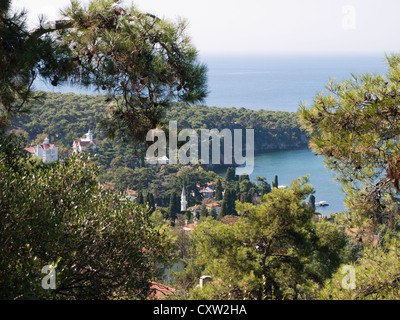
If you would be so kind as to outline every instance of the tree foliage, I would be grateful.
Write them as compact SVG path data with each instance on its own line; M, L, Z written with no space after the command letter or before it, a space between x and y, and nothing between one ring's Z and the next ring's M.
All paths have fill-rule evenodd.
M358 76L354 74L351 79L338 83L332 79L327 86L327 94L318 94L310 108L302 106L300 112L302 126L310 134L310 145L315 152L324 156L328 167L336 171L338 178L345 186L347 195L346 200L346 206L352 212L353 222L364 227L373 227L380 223L391 223L393 212L397 212L400 172L399 166L400 152L398 138L400 134L399 117L400 87L400 56L394 55L386 57L389 68L387 76L368 74Z
M1 89L3 128L12 112L21 113L24 102L37 96L32 90L33 80L39 75L51 80L52 85L57 86L60 82L68 80L75 84L89 86L108 93L107 119L103 122L109 137L121 136L129 141L136 140L144 140L147 131L156 127L171 100L178 100L192 103L202 101L207 94L206 83L206 66L197 61L197 52L186 33L187 23L182 20L175 23L139 11L133 6L124 9L118 5L119 1L109 0L92 0L86 8L76 0L72 0L70 6L63 10L63 20L56 20L53 26L41 25L29 32L25 28L24 13L12 15L9 4L0 12L2 48L0 55L2 62Z
M163 236L154 229L143 210L121 197L106 191L97 184L96 177L98 170L97 166L81 157L70 157L63 163L58 162L52 165L46 165L18 154L21 150L17 140L11 136L1 138L0 149L0 244L1 255L8 258L1 260L0 267L0 294L3 299L37 299L44 298L67 299L111 299L116 296L143 299L147 297L156 263L166 262L171 252L163 243ZM40 270L47 265L54 265L56 269L56 290L44 290L41 286L41 281L44 276Z
M344 235L333 225L323 221L314 222L313 211L307 208L304 199L313 192L312 187L306 184L307 180L298 180L293 182L289 189L273 189L271 193L265 195L262 203L258 205L237 202L238 217L227 224L210 218L199 224L195 230L192 238L194 249L188 270L192 277L193 288L191 292L191 299L311 299L317 296L319 288L324 283L346 258L342 253L347 244ZM213 281L203 289L195 287L198 277L205 274L212 276ZM188 274L182 277L187 279Z
M107 111L109 116L105 122L108 134L114 137L120 135L143 140L148 130L155 128L163 115L163 111L173 99L192 103L202 101L206 95L206 66L197 62L197 51L192 45L186 33L187 24L183 19L175 23L139 11L133 6L123 9L113 0L93 0L86 9L74 0L63 12L63 16L73 22L71 27L62 31L62 40L70 45L75 63L74 76L81 84L93 86L97 89L108 92L112 101Z
M325 300L399 300L400 284L399 243L398 237L388 240L384 247L365 247L362 258L350 265L354 270L354 288L350 288L347 279L344 277L349 273L344 268L344 264L332 278L328 280L320 294L319 298Z
M4 130L9 124L10 118L18 114L27 112L29 109L25 103L31 100L38 99L43 95L32 90L33 81L38 77L42 77L47 79L57 74L61 81L65 81L65 77L70 71L70 58L68 54L68 47L63 44L57 44L55 39L47 35L39 38L31 35L27 28L25 11L17 12L11 12L11 1L7 0L2 2L0 10L0 94L0 128Z

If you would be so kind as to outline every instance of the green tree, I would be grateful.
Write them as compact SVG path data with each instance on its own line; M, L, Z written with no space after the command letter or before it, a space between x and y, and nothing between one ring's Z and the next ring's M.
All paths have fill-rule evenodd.
M145 139L148 130L154 129L161 119L165 110L173 99L191 103L202 101L206 95L206 66L196 61L198 54L186 34L187 22L183 19L175 23L141 12L134 6L122 8L113 0L92 0L86 9L78 1L73 0L68 8L63 11L63 16L70 25L62 34L62 41L71 47L76 64L73 71L81 84L88 85L108 92L110 104L107 118L102 122L108 134L113 137L120 136L141 141Z
M273 189L271 193L265 195L262 203L258 205L237 202L238 217L229 223L225 223L208 218L205 222L200 223L195 230L192 239L195 247L194 258L187 270L199 270L192 276L207 274L216 280L207 284L206 289L192 288L191 299L311 299L317 297L320 286L335 272L342 262L349 262L343 253L347 244L344 235L332 224L325 221L313 222L313 211L308 209L304 201L314 190L307 183L307 178L295 180L288 189Z
M308 208L316 210L315 209L315 197L314 195L310 195L309 200L307 204Z
M28 32L26 21L26 12L24 11L13 13L11 10L11 0L4 0L0 8L0 33L1 37L0 56L1 63L0 70L0 129L4 129L9 126L9 122L12 116L30 111L26 106L26 101L38 99L42 97L42 93L33 91L32 87L34 80L39 76L53 81L65 81L67 76L71 70L71 62L68 45L57 43L56 38L48 36L39 37L34 33Z
M262 196L270 192L271 192L271 185L268 183L266 178L264 177L256 177L255 181L259 183L259 188L261 195Z
M177 217L177 214L180 213L180 200L176 192L172 192L171 196L170 197L170 202L168 210L168 213L169 217L171 220L172 225L175 225L175 221Z
M137 195L136 203L139 205L144 205L145 201L144 203L144 197L142 191L139 191Z
M221 179L218 179L218 180L215 187L215 200L217 201L221 201L223 198L223 189L224 191L221 181Z
M220 214L219 214L221 218L227 215L237 215L237 213L235 207L236 195L234 190L232 189L226 189L224 194L223 201L222 201Z
M215 206L212 206L210 212L209 217L210 215L213 219L217 219L218 216L217 211Z
M200 213L200 217L207 217L209 214L207 207L204 203L201 207Z
M387 76L368 74L357 76L339 83L332 79L327 86L328 94L319 94L315 97L313 105L309 108L302 104L300 111L300 119L302 126L310 134L310 145L316 153L324 156L327 166L336 172L339 180L343 184L346 194L346 207L351 211L353 224L364 227L376 226L380 223L391 223L394 211L397 213L400 172L399 168L400 150L398 146L398 138L400 134L398 111L397 107L400 101L400 89L399 85L400 77L400 55L387 56L387 61L389 68Z
M57 162L50 165L39 162L27 155L23 155L19 144L13 136L0 137L0 211L2 218L0 222L0 255L7 258L0 261L0 295L2 299L107 299L118 298L144 299L148 296L157 263L167 263L172 247L166 246L165 238L153 228L147 217L138 207L122 197L99 187L96 178L99 168L80 156L70 157L64 162ZM41 286L41 281L44 276L41 271L45 265L54 265L56 269L56 288L52 290L44 290Z
M341 266L337 273L333 275L332 279L327 280L323 289L321 290L319 298L326 300L398 300L400 284L399 282L400 274L400 265L398 257L398 252L400 245L398 236L389 240L383 248L365 247L362 257L357 262ZM350 287L353 282L354 286Z
M278 177L279 176L275 175L274 180L272 183L272 187L274 188L278 188L279 184L278 181Z
M152 193L147 193L146 199L146 203L148 204L151 209L151 211L154 211L155 209L155 201L154 197Z
M87 7L83 7L78 0L72 0L70 6L62 11L63 19L55 21L51 27L42 24L28 33L24 20L25 13L12 15L10 1L6 1L2 7L0 29L2 37L2 44L0 54L2 62L0 95L2 110L2 127L7 127L9 117L25 111L24 106L26 101L41 97L32 91L33 80L39 75L51 80L52 85L56 86L63 81L70 80L75 83L108 92L109 96L106 101L111 103L107 109L108 116L102 122L107 134L112 137L125 137L130 143L134 139L144 142L147 130L155 128L162 118L164 112L172 100L179 100L191 103L202 101L206 95L206 66L196 61L198 54L186 34L187 22L183 20L174 23L137 10L134 6L123 8L115 0L92 0Z
M229 182L236 181L236 176L235 169L232 167L228 167L226 172L225 181L225 182Z

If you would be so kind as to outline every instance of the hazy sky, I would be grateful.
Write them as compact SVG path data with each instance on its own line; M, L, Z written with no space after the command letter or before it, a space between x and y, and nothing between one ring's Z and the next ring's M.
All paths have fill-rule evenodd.
M201 1L179 0L135 0L134 3L139 9L174 20L179 16L189 20L189 33L194 44L201 54L220 53L240 54L245 53L354 53L387 53L400 51L400 21L398 17L400 10L400 1L396 0L252 0L205 0ZM70 0L13 0L14 7L19 8L25 7L30 13L30 21L37 21L38 14L43 13L51 19L58 17L59 9L68 5ZM131 4L131 0L122 3Z

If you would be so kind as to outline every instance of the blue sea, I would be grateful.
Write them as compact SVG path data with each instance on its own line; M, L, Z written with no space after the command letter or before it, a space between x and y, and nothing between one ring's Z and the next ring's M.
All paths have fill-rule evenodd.
M208 106L246 108L257 110L262 109L288 111L294 112L298 110L300 102L310 106L315 96L320 92L324 92L326 85L331 77L335 78L339 81L349 78L354 74L372 73L386 74L387 68L385 54L380 55L268 55L238 56L204 55L200 56L200 61L208 65L208 82L209 94L204 104ZM325 167L323 158L315 156L313 152L307 148L300 150L266 153L255 157L255 169L251 177L253 179L258 176L267 178L270 183L277 174L281 185L289 185L291 181L309 173L310 181L315 190L316 201L327 201L330 206L318 208L318 211L325 215L346 210L343 203L344 195L339 184L333 181L334 173L329 171ZM94 93L85 89L67 86L54 88L49 85L37 82L35 87L41 90L59 92Z
M207 64L209 69L208 78L209 94L205 104L209 106L247 108L255 110L261 109L291 111L296 111L302 101L311 106L314 96L324 90L331 76L339 81L350 78L352 74L375 73L386 74L387 68L385 54L379 55L279 55L251 56L244 57L240 56L205 56L200 59Z
M319 92L323 92L330 78L335 78L338 82L347 79L354 75L367 73L380 74L387 74L387 66L384 53L380 55L336 55L310 56L301 55L234 57L227 57L215 56L203 57L209 68L209 88L210 92L206 102L208 106L247 108L255 110L264 109L296 112L301 102L311 107L314 98ZM295 179L309 174L309 183L314 187L315 191L316 202L325 201L330 205L326 207L317 207L317 211L323 215L328 216L332 213L341 212L345 210L343 201L345 197L340 184L334 180L335 173L328 170L324 164L324 158L316 156L310 149L306 149L267 153L255 156L255 169L250 178L254 179L258 176L267 178L271 184L276 174L280 185L289 185Z

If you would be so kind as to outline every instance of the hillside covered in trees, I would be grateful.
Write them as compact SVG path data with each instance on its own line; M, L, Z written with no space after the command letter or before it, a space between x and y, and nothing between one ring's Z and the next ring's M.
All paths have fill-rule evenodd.
M109 103L105 95L87 95L70 93L66 94L46 92L44 100L30 102L27 106L30 112L22 115L15 119L11 128L14 132L21 133L26 137L28 142L38 143L42 141L45 136L49 137L50 141L60 147L60 155L66 155L71 151L72 141L81 137L91 128L97 140L106 143L108 142L99 121L105 117L105 113ZM172 120L178 122L178 128L207 129L255 129L255 151L264 152L275 150L283 150L307 146L307 139L305 133L301 129L298 123L298 118L295 113L263 110L254 111L249 109L245 109L209 107L201 105L190 105L183 103L174 103L171 108L167 109L164 119L165 124ZM113 142L114 147L119 142Z

